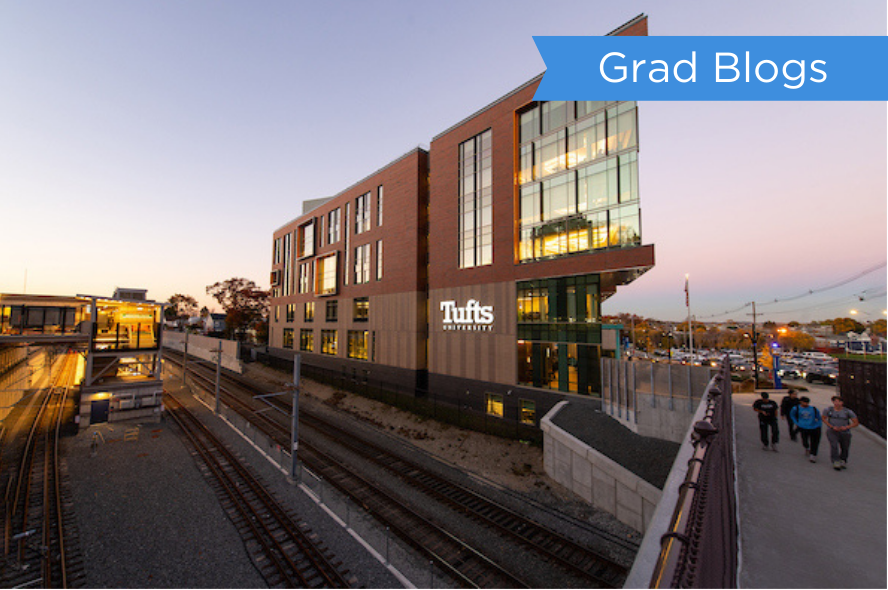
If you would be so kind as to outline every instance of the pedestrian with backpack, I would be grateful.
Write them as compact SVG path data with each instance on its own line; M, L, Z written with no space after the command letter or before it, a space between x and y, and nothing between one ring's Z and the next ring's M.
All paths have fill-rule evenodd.
M845 408L843 399L839 396L832 396L833 406L824 410L822 414L823 422L827 428L827 437L830 443L831 451L831 460L835 470L846 469L851 437L851 429L857 427L859 423L857 416L852 410Z
M818 409L810 405L810 399L806 396L799 398L799 404L793 407L790 411L789 417L796 426L801 437L802 443L805 449L805 454L811 463L816 463L816 459L821 438L821 415Z
M791 441L796 441L799 433L799 428L791 418L791 413L792 409L799 405L800 401L797 395L797 391L791 388L781 401L780 408L780 415L786 419L789 435Z

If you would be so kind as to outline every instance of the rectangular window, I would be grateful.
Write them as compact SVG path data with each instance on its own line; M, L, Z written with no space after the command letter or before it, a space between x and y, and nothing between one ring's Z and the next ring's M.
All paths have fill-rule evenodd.
M315 260L315 271L316 293L320 295L328 295L337 293L337 284L336 280L337 274L337 253L332 254Z
M317 229L318 243L319 247L323 247L325 244L324 239L325 241L325 230L324 232L325 215L318 216L318 231Z
M337 344L337 330L322 330L321 333L322 346L321 351L324 354L336 356L338 347Z
M273 258L273 264L280 264L281 260L281 238L274 239Z
M309 329L301 329L300 332L300 350L306 352L314 352L314 346L313 331Z
M356 322L365 322L369 320L369 298L365 297L354 299L353 316L353 320Z
M314 317L315 313L315 301L304 302L303 309L303 317L305 322L313 322Z
M571 101L550 101L542 104L542 133L544 134L564 126L574 119L574 103Z
M294 344L294 336L292 328L283 328L283 348L292 349Z
M327 242L328 244L332 244L338 242L340 238L340 224L341 210L338 208L328 213Z
M615 107L607 108L607 150L609 154L637 146L637 135L636 131L637 123L637 112L634 101L622 103Z
M492 131L488 130L460 144L459 153L459 268L469 268L492 264Z
M370 209L371 193L369 192L356 198L355 219L355 235L360 234L370 229Z
M365 244L355 248L355 263L354 272L355 284L362 284L370 281L370 244Z
M539 147L539 177L544 177L561 171L567 169L567 150L566 131L562 130L545 137L535 144Z
M379 185L377 191L377 227L382 226L383 220L383 194L384 192L383 185Z
M529 400L521 399L519 400L520 406L520 422L527 425L534 426L536 425L536 408L535 401Z
M345 271L343 275L344 284L348 285L350 278L349 266L350 248L350 201L345 204L344 218L343 222L345 235L344 236L344 241L345 245L344 252L345 257L344 266Z
M334 322L338 321L338 300L330 300L326 302L326 311L325 316L327 322Z
M314 218L311 221L299 227L297 233L297 258L302 258L312 256L314 255L315 245L314 231L315 227Z
M277 306L274 306L274 322L278 322L280 318L280 306L275 305Z
M355 359L368 360L368 331L350 331L348 333L348 342L347 357Z
M520 142L523 143L533 139L540 135L540 129L539 106L535 106L534 108L523 113L519 116L520 134Z
M305 263L300 264L299 271L299 278L298 293L310 293L312 286L312 280L311 276L312 262L310 261Z
M568 166L573 167L587 163L606 155L606 141L605 116L603 112L568 127Z
M376 242L376 281L382 280L383 276L383 243L381 239Z
M295 310L296 304L287 304L286 309L286 322L291 323L295 321Z
M284 273L283 296L289 296L292 292L292 286L293 282L291 242L293 233L289 232L283 236L283 253Z
M486 395L486 413L489 415L499 417L504 417L503 395L488 393Z

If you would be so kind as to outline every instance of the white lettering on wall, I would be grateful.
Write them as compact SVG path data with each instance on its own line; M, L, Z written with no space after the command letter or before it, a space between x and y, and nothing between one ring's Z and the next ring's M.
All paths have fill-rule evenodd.
M439 308L443 313L443 330L492 331L494 319L494 306L483 306L476 300L470 298L464 307L458 307L456 301L442 301Z

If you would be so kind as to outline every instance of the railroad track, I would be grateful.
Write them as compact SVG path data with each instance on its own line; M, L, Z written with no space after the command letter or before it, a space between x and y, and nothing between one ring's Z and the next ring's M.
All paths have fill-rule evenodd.
M465 515L541 555L545 560L589 581L595 586L620 587L628 574L625 567L591 548L580 544L470 489L432 473L415 463L357 436L353 431L346 431L301 407L300 412L301 423L327 439L359 455L364 462L371 462L387 470L403 481L457 512ZM369 509L381 520L388 518L388 512L368 500L364 489L352 492L344 483L341 488L338 481L349 478L329 472L338 461L318 450L318 444L311 444L303 429L300 446L300 457L305 465L317 472L360 505ZM280 444L288 447L289 423L278 422L263 414L255 414L256 409L242 399L237 390L253 395L241 382L224 375L221 390L248 419L251 413L259 419L259 426ZM205 367L191 373L212 389L212 379L199 373L210 370ZM472 584L487 585L487 581L473 573L467 576ZM270 401L285 413L290 412L290 406L280 400ZM601 536L609 543L625 544L621 539L612 539L608 532ZM438 563L437 548L424 552ZM497 587L508 585L527 585L523 581L516 579L507 584L498 583ZM409 533L403 539L415 547L415 542ZM450 574L460 584L467 584L458 574ZM419 531L416 525L409 525L408 531ZM396 526L386 520L387 525L396 531ZM340 465L338 469L348 471L346 467Z
M392 453L368 440L357 438L353 432L348 432L315 414L301 411L302 421L329 439L392 473L406 483L479 522L513 538L545 557L572 571L606 587L620 587L628 573L627 569L601 554L581 545L490 499L485 497L466 487L432 473L416 463Z
M305 523L292 515L282 506L243 462L182 404L167 392L165 399L169 411L193 448L193 453L201 462L205 476L211 483L225 510L241 535L256 567L270 587L349 588L355 580L348 578L348 573Z
M67 480L67 474L59 453L59 436L70 385L76 368L75 355L67 354L49 389L44 391L17 459L13 464L4 467L6 484L2 513L4 528L4 558L0 581L1 587L31 587L35 586L64 588L81 586L84 582L83 561L76 542L77 532Z

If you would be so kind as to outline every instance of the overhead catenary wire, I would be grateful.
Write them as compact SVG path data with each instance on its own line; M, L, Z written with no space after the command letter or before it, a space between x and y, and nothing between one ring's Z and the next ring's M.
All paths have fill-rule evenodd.
M867 268L851 276L841 280L816 289L810 289L803 293L793 296L778 298L762 303L756 303L760 306L774 305L772 304L792 301L807 297L827 291L849 284L861 278L888 266L888 261L884 261L880 263ZM698 319L710 319L732 314L742 311L752 306L753 302L747 302L739 307L719 313L699 317ZM864 296L856 293L855 297L864 300ZM878 296L877 294L867 294L868 298ZM786 310L786 312L804 310L808 308L803 308L799 310ZM768 312L773 314L780 313L784 313L784 311ZM834 305L835 303L829 304L818 304L818 306ZM853 296L845 296L838 303L846 299ZM860 292L865 293L874 287ZM767 312L761 312L762 315Z

